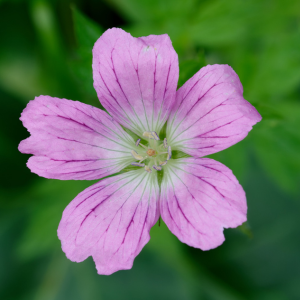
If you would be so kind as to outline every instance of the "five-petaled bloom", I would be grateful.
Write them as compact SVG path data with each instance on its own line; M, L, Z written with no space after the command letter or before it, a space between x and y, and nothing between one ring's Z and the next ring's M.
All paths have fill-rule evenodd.
M168 36L164 35L135 38L120 29L113 28L106 31L95 44L93 51L93 69L94 85L101 103L108 113L94 107L78 102L46 96L39 96L29 103L22 114L21 120L32 135L20 143L19 151L32 154L27 164L31 171L43 177L65 180L92 180L112 175L130 165L136 166L133 170L104 179L80 193L65 209L58 230L58 236L62 243L62 249L70 260L80 262L92 255L99 274L110 274L121 269L130 269L135 258L150 238L149 232L160 216L174 235L181 241L191 246L205 250L217 247L224 242L223 228L240 226L246 219L247 204L244 191L230 170L222 164L209 158L199 158L227 148L243 139L261 117L254 107L243 98L243 89L237 74L228 65L209 65L203 68L176 91L179 72L178 57ZM182 151L192 157L172 159L173 150ZM120 125L140 136L136 142ZM160 186L157 179L158 171L163 175ZM167 121L165 136L160 132Z

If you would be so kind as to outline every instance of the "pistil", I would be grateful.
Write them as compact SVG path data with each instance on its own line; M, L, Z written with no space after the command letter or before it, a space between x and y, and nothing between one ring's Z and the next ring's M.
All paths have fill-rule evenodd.
M148 149L146 153L147 153L148 156L154 156L156 153L156 151L152 149Z
M131 165L139 167L144 167L146 172L151 173L153 169L157 171L161 171L163 166L167 164L168 160L170 160L172 156L171 147L167 142L167 140L165 137L162 143L158 143L159 137L157 133L153 131L145 132L144 131L143 136L148 138L149 141L148 146L141 144L141 139L138 139L135 144L138 147L142 147L141 151L132 150L131 153L134 158L139 162L132 162ZM147 161L147 163L142 163L143 161Z

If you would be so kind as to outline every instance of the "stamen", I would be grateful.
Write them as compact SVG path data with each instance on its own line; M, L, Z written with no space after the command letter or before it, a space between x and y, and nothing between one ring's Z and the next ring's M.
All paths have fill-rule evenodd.
M139 146L143 147L143 148L147 149L149 148L144 145L140 143L139 142Z
M159 162L159 165L162 166L166 165L167 164L167 160L166 160L162 162Z
M172 157L171 145L170 147L167 142L167 138L164 138L162 142L156 142L160 140L158 134L154 131L145 131L143 134L144 137L149 138L147 147L141 143L141 138L136 140L135 144L136 148L140 146L145 149L139 149L138 152L134 150L131 150L131 154L136 161L131 163L132 166L140 167L144 167L145 171L149 173L153 173L153 169L157 171L161 171L164 165L166 165ZM163 161L160 160L163 159Z
M162 169L162 167L160 166L154 165L152 166L154 170L155 169L157 171L161 171Z
M153 135L154 139L158 141L159 139L160 141L158 134L154 131L152 131L151 134Z
M131 165L139 167L143 167L146 165L144 163L132 162Z
M147 131L143 133L143 136L148 138L151 139L159 140L159 138L156 132L153 131L149 132L151 131Z
M142 160L143 158L143 156L139 155L136 151L132 150L131 149L131 153L133 157L137 160Z
M167 160L171 159L172 155L171 149L171 145L170 147L169 145L167 150L168 150Z
M146 132L143 133L143 136L151 139L155 139L154 138L151 132L146 131Z
M168 147L167 140L165 137L163 142L164 148L167 148Z
M135 146L137 146L138 147L140 143L141 139L138 139L135 144Z
M152 171L146 164L145 169L145 171L149 173L152 173Z

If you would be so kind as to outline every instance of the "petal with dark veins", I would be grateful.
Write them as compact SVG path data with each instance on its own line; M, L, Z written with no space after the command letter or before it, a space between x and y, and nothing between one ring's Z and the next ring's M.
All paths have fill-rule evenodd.
M172 43L168 35L164 34L158 36L152 35L145 37L134 38L129 33L117 28L108 29L98 40L93 49L93 69L94 85L101 103L107 110L119 123L128 128L140 136L146 131L154 131L159 132L169 115L171 108L174 104L179 73L178 58L177 54L173 48Z
M159 190L156 178L153 178L153 174L149 174L143 170L129 172L113 177L105 179L83 191L70 203L64 211L58 230L58 236L62 243L62 248L68 258L73 261L81 262L91 255L94 259L98 273L108 275L119 270L131 268L134 260L144 246L150 239L149 233L150 229L156 222L159 216L157 202Z
M168 142L174 150L180 150L193 156L200 157L221 151L240 141L246 137L252 126L261 120L261 116L253 106L243 98L243 89L237 74L233 70L229 65L208 65L200 70L177 91L176 102L168 122L167 133Z
M21 121L31 134L31 136L20 143L19 150L23 153L33 154L27 164L31 171L43 177L50 178L67 180L74 179L89 180L96 179L116 173L131 163L132 159L130 152L134 147L134 141L121 127L118 123L105 112L97 108L80 102L63 99L53 98L49 96L40 96L29 102L21 116Z
M224 242L223 228L236 227L246 221L247 207L245 193L230 169L218 162L207 158L187 158L168 163L165 167L164 177L161 186L160 209L162 218L172 233L177 236L179 240L191 246L204 250L208 250L217 247Z

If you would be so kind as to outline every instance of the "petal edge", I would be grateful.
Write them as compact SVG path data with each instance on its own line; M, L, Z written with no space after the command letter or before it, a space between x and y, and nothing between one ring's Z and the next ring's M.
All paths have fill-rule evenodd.
M196 157L200 157L218 152L229 147L245 138L253 125L261 120L261 116L253 106L243 98L243 88L237 75L229 65L208 65L200 70L177 91L176 100L176 106L174 106L168 124L167 133L167 137L173 148L175 148Z
M158 36L151 35L146 37L134 38L128 33L118 28L113 28L108 30L98 39L93 49L93 69L94 85L101 103L108 111L119 123L128 128L140 136L146 131L154 131L159 132L169 114L170 109L174 104L179 73L178 58L170 39L167 34Z
M223 228L236 227L246 221L246 217L247 207L245 193L230 169L218 162L207 158L185 158L167 165L167 177L163 180L161 188L162 192L160 202L160 209L162 218L172 233L176 235L181 241L191 246L204 250L208 250L216 247L220 245L224 242Z
M70 260L80 262L84 260L89 256L93 256L99 274L109 275L121 269L130 269L135 258L150 238L149 232L151 227L155 224L158 218L158 206L156 205L158 196L158 186L156 181L153 181L152 175L147 173L142 170L125 173L114 177L105 179L83 191L68 205L63 214L58 230L58 236L62 243L62 249Z
M27 106L23 111L20 119L31 134L31 136L20 143L19 148L20 152L35 155L29 159L27 164L31 171L43 177L65 180L74 179L82 179L86 180L97 179L114 173L129 165L132 160L130 151L134 146L134 141L121 127L121 126L106 113L97 108L75 101L63 99L53 98L49 96L40 96L29 102Z

